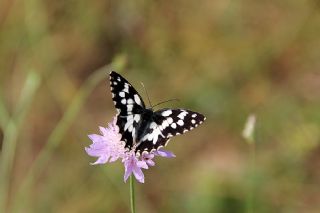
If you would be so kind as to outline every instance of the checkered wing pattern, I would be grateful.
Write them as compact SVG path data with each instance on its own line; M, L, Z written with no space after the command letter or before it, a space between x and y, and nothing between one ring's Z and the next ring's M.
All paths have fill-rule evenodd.
M111 89L112 97L115 107L117 110L117 125L119 126L120 132L122 136L122 141L126 142L126 147L131 148L135 142L135 134L139 125L141 119L141 115L145 109L145 105L141 97L131 84L124 78L119 74L113 71L110 74L110 85Z
M110 74L110 83L113 101L118 113L117 114L117 124L119 127L119 131L122 136L121 140L125 142L127 148L136 150L134 151L138 153L146 152L148 153L166 145L170 138L176 135L182 134L193 129L202 123L206 119L202 114L188 110L182 109L163 109L155 112L150 109L146 109L145 105L141 97L129 82L116 72L112 71Z
M188 110L182 109L164 109L154 112L153 118L147 130L145 135L141 138L140 145L136 148L141 152L145 151L148 152L166 146L170 138L174 136L182 134L195 128L203 122L206 118L202 114Z

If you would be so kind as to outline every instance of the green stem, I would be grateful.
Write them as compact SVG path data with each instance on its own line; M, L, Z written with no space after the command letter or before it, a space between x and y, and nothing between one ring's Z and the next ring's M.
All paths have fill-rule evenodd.
M255 188L256 182L255 184L256 173L255 175L256 171L254 170L256 170L255 166L256 162L256 151L255 142L254 142L248 146L250 146L250 159L251 163L250 168L250 187L248 199L248 213L253 213L255 208L254 209L255 199Z
M34 97L37 90L40 85L40 76L35 72L30 72L21 91L21 94L17 105L14 110L12 118L11 119L5 108L4 103L1 103L0 110L1 108L1 115L5 115L5 118L1 118L1 122L5 121L8 124L5 124L4 131L3 145L1 155L0 164L0 212L6 212L9 196L10 187L12 176L12 170L13 170L17 144L18 140L19 131L22 127L23 122L32 103Z
M130 199L131 213L135 213L136 212L135 209L135 200L134 185L134 178L132 174L130 177Z

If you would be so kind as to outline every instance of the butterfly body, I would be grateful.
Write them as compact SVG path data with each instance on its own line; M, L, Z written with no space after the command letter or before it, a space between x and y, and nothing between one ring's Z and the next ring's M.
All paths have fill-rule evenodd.
M154 112L152 108L146 108L142 98L129 82L116 72L112 71L110 74L110 83L113 100L118 113L117 118L117 123L122 139L125 143L125 147L131 150L133 149L138 154L144 153L149 153L166 145L170 138L176 135L182 134L196 127L206 119L202 114L188 110L182 109L162 109Z
M146 109L141 115L141 120L137 128L137 129L136 143L138 143L147 132L149 127L150 127L150 123L154 120L154 112L150 109Z

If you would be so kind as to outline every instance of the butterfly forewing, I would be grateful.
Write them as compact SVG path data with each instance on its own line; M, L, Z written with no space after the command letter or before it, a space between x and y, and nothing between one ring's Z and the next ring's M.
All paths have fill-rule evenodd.
M116 108L119 114L122 115L127 116L125 115L140 114L141 110L145 109L145 105L141 97L131 84L119 74L113 71L110 74L110 83L112 95L112 98L114 102Z
M131 84L119 74L113 71L110 74L110 84L112 95L113 101L118 113L117 118L117 124L119 127L120 134L122 135L122 140L126 142L126 147L131 148L134 143L135 133L136 133L141 116L140 115L145 109L145 105L141 97Z

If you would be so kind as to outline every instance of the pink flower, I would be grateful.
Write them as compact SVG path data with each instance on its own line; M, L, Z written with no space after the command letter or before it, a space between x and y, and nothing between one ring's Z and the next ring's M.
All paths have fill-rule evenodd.
M153 166L155 165L155 161L154 163L153 159L155 155L153 154L147 154L143 153L141 157L144 162L147 162L145 163L149 166Z
M175 157L175 155L171 152L163 150L158 150L148 154L143 154L139 156L134 153L134 151L131 151L125 148L125 143L121 140L121 136L119 133L119 129L116 123L116 116L111 124L110 122L107 128L99 127L101 135L93 134L87 136L92 140L92 144L88 147L84 147L87 154L93 157L97 157L98 159L92 165L100 164L104 164L108 162L113 162L121 158L125 168L124 181L126 182L128 178L132 173L140 183L144 183L144 175L141 169L147 169L151 166L155 165L153 159L155 156L159 156L169 158Z
M124 181L126 182L129 176L133 173L135 177L140 183L144 183L144 175L141 168L148 169L148 166L146 162L137 158L134 153L130 153L127 157L123 159L123 161L125 168Z
M107 128L101 127L99 127L101 135L93 134L87 136L92 140L93 143L90 146L85 148L87 154L94 157L98 157L97 161L92 164L98 164L103 164L108 162L108 161L112 162L117 160L119 158L123 158L124 152L125 152L124 143L120 141L121 137L121 136L118 132L119 130L116 124L116 119L114 119L112 123L109 124Z

